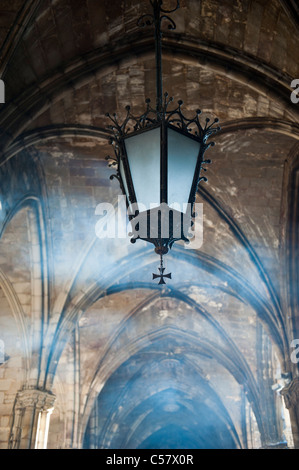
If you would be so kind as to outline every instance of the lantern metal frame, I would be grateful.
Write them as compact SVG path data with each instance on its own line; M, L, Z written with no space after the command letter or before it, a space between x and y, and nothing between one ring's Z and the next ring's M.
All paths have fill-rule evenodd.
M138 21L139 26L154 25L155 31L156 85L156 108L152 107L151 100L147 98L145 112L139 116L132 114L130 105L126 107L126 116L121 122L115 114L106 113L111 123L108 127L111 136L109 141L114 149L114 157L108 156L109 165L117 170L110 178L117 178L122 192L126 197L129 221L135 221L138 228L139 223L146 223L148 228L147 236L141 238L138 231L131 233L131 242L135 243L138 238L154 244L156 253L160 255L160 275L153 274L153 279L161 278L159 284L165 284L165 277L171 278L171 274L164 275L163 257L176 241L182 240L188 243L189 239L186 236L186 230L192 227L193 210L198 186L201 180L207 181L207 177L201 176L201 171L207 171L202 165L212 162L204 159L204 155L208 148L214 145L214 142L207 142L210 136L220 130L218 118L212 121L207 117L203 126L199 119L201 111L197 110L195 115L191 118L186 117L181 109L184 101L180 100L174 109L168 109L173 100L167 93L163 94L162 77L162 38L161 25L164 20L168 21L168 29L176 29L175 23L167 14L174 12L180 7L178 0L175 8L166 11L162 6L164 0L150 0L153 10L153 14L144 14ZM169 236L161 237L161 228L162 224L160 207L142 212L139 211L125 143L126 138L141 134L156 128L160 128L160 185L160 204L167 205L167 177L168 155L167 130L171 129L199 143L199 150L192 184L187 203L191 205L191 215L188 219L183 212L175 221L180 220L180 231L175 231L176 236L173 236L174 228L172 224L174 209L169 209ZM150 237L150 219L154 212L158 212L158 237Z

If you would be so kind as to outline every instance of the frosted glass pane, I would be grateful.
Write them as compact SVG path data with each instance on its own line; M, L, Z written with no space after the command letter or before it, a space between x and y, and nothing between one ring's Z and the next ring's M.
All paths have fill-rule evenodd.
M120 168L119 166L120 175L121 175L124 186L125 192L129 203L130 203L129 196L128 188L125 176L123 163L121 159L120 161Z
M168 205L176 203L180 205L180 206L183 211L183 204L188 203L191 188L197 161L200 149L200 143L191 138L189 138L172 129L168 129Z
M145 206L145 210L151 209L151 205L155 207L160 206L160 128L157 128L125 139L125 143L133 182L134 187L138 204L141 203Z

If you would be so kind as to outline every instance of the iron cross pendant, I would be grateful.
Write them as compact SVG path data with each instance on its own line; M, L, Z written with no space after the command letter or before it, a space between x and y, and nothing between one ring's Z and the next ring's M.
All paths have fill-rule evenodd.
M165 268L163 266L163 260L161 256L161 266L157 269L160 271L160 275L154 274L153 272L153 280L158 279L160 278L159 285L166 284L165 280L164 280L165 278L172 279L171 274L172 273L166 274L164 274Z

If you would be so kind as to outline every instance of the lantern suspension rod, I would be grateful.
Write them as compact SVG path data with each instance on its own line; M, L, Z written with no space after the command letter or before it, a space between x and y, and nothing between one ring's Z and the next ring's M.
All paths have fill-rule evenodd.
M162 37L161 26L160 13L162 1L157 0L153 6L154 7L155 29L155 48L156 70L156 109L159 114L162 111L163 95L162 60Z
M180 0L177 0L176 5L173 9L167 10L162 7L163 3L163 0L150 0L153 10L153 14L145 14L137 21L140 26L150 25L154 25L155 33L155 44L156 78L156 109L158 117L163 111L163 90L162 67L162 30L161 25L164 20L168 21L168 29L173 30L177 28L174 21L167 15L174 12L180 8Z

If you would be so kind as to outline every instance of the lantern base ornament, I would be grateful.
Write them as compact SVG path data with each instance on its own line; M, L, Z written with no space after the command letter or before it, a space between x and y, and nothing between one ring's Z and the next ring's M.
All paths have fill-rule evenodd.
M191 212L183 213L177 210L171 208L166 204L161 204L160 206L140 213L136 210L136 215L129 211L129 216L132 226L132 230L129 234L131 243L135 243L139 239L153 244L155 248L155 253L159 255L161 264L159 269L160 275L153 275L153 279L161 278L159 284L166 284L164 278L171 279L171 274L164 275L163 257L169 252L175 242L181 240L189 244L189 231L193 224Z

